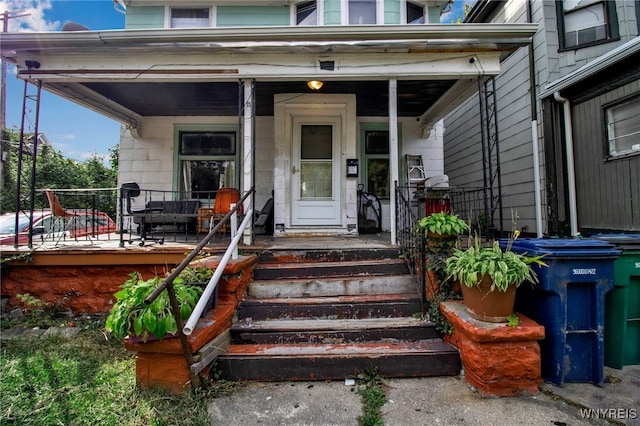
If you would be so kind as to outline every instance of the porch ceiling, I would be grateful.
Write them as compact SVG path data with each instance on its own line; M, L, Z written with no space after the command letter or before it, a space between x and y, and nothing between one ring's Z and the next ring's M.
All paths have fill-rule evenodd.
M137 83L115 82L91 82L83 84L86 88L142 116L238 116L238 82L155 82ZM357 115L362 116L388 116L388 81L326 81L321 90L314 93L348 94L357 94ZM438 80L406 81L398 81L398 115L404 117L418 117L422 114L456 82L456 80ZM284 81L282 82L257 82L255 87L256 93L256 116L272 116L274 93L312 93L304 81ZM63 87L57 89L64 91Z

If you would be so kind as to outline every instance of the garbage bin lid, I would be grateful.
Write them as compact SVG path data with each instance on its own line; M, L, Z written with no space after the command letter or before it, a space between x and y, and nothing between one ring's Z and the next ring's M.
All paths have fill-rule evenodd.
M590 236L593 238L600 240L605 241L614 245L618 248L625 250L625 249L634 250L640 250L640 234L633 234L621 233L611 234L600 233Z
M512 250L519 253L525 252L530 255L535 256L545 254L547 258L554 257L594 257L603 258L620 256L621 251L608 242L596 239L576 238L557 239L545 238L521 238L512 242ZM500 244L503 249L508 246L509 240L505 239L501 239Z

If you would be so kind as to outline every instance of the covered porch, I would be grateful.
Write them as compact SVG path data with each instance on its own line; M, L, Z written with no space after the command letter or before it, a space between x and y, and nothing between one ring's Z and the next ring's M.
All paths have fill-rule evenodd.
M255 198L246 201L244 210L257 209L273 196L274 236L359 235L357 189L362 188L380 199L382 206L381 226L392 244L397 242L396 203L394 187L410 185L402 158L410 154L423 158L425 177L443 175L442 130L436 122L481 80L500 73L500 59L529 42L536 26L525 24L464 25L321 27L309 32L303 28L274 28L124 31L23 34L7 34L3 39L2 56L18 66L18 76L123 123L120 145L119 186L130 181L149 191L176 191L181 199L197 199L203 208L211 207L195 193L203 191L214 195L220 187L234 187L243 193L255 187ZM306 86L312 80L324 82L317 92ZM243 244L253 245L254 236L249 227Z

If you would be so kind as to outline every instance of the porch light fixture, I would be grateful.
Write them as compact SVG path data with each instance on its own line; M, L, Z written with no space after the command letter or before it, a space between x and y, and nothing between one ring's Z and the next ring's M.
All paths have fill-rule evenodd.
M312 90L317 90L321 89L323 85L323 81L317 80L311 80L307 82L307 86Z

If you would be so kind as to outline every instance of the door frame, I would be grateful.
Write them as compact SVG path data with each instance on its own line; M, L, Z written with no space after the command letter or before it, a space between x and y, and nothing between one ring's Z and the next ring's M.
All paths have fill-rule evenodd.
M302 234L357 234L357 178L346 178L346 158L357 158L356 98L354 94L301 94L274 94L274 125L275 147L274 170L274 236ZM338 117L341 123L339 152L333 162L338 166L333 175L337 177L339 220L331 225L297 224L292 219L292 181L291 174L293 163L294 123L302 117L311 119L325 117Z

